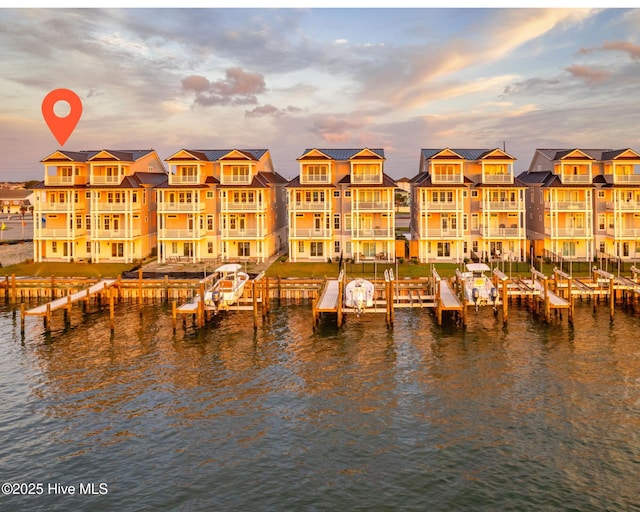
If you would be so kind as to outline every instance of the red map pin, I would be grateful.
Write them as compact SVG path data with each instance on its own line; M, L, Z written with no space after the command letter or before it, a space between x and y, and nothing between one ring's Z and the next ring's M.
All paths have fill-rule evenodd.
M42 105L42 113L45 121L53 135L61 145L64 145L77 125L82 113L82 103L78 95L69 89L57 89L48 93L44 99ZM60 101L67 102L70 108L69 114L65 117L58 117L54 111L54 105Z

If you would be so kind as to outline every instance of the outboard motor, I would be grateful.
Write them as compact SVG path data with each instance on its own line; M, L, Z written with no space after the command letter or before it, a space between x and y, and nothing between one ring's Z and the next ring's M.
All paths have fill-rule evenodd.
M494 304L497 304L497 300L498 294L497 289L494 287L492 287L490 293L491 299Z
M474 287L472 290L472 298L475 304L476 311L478 310L479 304L479 300L480 294L479 289Z

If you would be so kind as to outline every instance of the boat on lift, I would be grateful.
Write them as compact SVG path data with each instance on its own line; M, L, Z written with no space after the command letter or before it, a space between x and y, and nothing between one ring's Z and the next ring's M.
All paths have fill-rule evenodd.
M375 288L372 282L360 278L350 281L345 287L345 306L354 309L358 316L364 312L366 308L372 307L374 302L374 296Z
M243 267L239 264L225 264L215 269L214 273L218 275L213 285L205 292L204 299L204 303L206 307L213 308L216 312L222 309L228 309L229 306L237 302L242 295L244 286L250 278L248 274L239 270Z
M495 309L498 305L498 292L492 281L485 273L490 271L490 267L483 263L470 263L466 265L466 272L461 273L464 280L464 291L467 302L475 305L476 311L480 306L493 305Z

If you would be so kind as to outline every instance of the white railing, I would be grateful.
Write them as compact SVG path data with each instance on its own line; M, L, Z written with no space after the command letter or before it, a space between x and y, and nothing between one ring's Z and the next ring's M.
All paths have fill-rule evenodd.
M499 227L484 227L482 230L482 236L488 238L525 238L525 230L521 228L515 227L506 228L506 227L501 228Z
M517 201L488 201L480 203L483 209L507 211L521 210L520 209L524 210L524 203L521 204Z
M119 184L124 176L124 175L107 176L103 175L92 175L90 182L92 184Z
M438 239L447 239L460 238L464 236L462 230L450 229L427 229L422 231L422 236L424 237Z
M591 175L582 175L562 174L561 179L562 183L567 184L589 184L593 181Z
M140 210L141 207L139 202L134 203L132 202L97 202L92 204L96 211L127 211Z
M439 183L463 183L463 174L445 174L433 173L432 176L432 183L436 184Z
M300 185L309 184L324 184L322 183L330 184L329 174L321 175L308 175L304 173L300 175Z
M617 228L607 228L607 235L612 236L616 238L640 238L640 228Z
M169 185L195 184L197 184L200 182L199 175L186 175L170 174L168 181Z
M587 209L587 201L574 201L556 200L554 201L549 201L545 202L545 207L550 209L561 210L581 210L583 211Z
M550 227L545 227L545 234L552 237L563 238L576 238L589 236L591 235L590 231L586 228L559 228L555 229Z
M62 202L64 203L39 203L39 210L42 212L72 212L77 209L84 210L84 205L80 208L77 207L78 204L74 203ZM76 206L74 209L74 204Z
M74 185L74 176L51 176L47 175L45 178L45 185L55 186L56 185Z
M608 202L606 204L606 208L612 210L623 210L636 211L640 214L640 202L634 201L630 201L622 200L624 201Z
M185 240L192 239L197 239L201 238L205 236L205 230L187 229L160 229L157 236L161 239L181 239Z
M319 230L311 228L300 228L298 229L290 229L290 234L288 235L292 238L315 238L313 237L323 238L330 237L332 234L331 230L328 229L324 230Z
M351 180L353 184L382 184L382 174L352 174Z
M510 174L498 174L494 175L490 174L484 174L482 178L482 182L486 184L509 184L513 183L513 176Z
M263 209L263 203L253 202L222 202L221 207L221 211L258 211Z
M205 210L205 202L160 202L156 204L159 213L168 212L194 212L201 211Z
M97 239L130 239L141 235L141 229L125 230L126 229L114 230L109 230L100 229L92 231L92 238Z
M395 230L391 228L373 228L371 229L357 228L352 230L352 238L365 238L369 239L378 238L392 238L395 234Z
M224 185L227 184L250 184L252 177L250 176L234 176L223 174L220 178L220 183Z
M388 211L393 209L393 203L390 201L364 201L356 200L353 207L354 209L365 210L373 210Z
M330 210L331 203L327 201L323 202L319 201L295 201L294 206L295 210L304 211L302 210L319 211L326 210Z
M460 201L461 202L450 201L438 202L428 201L422 203L421 207L422 211L433 210L443 211L462 210L464 209L464 202Z
M70 239L85 236L87 233L85 229L77 229L73 230L61 228L44 228L40 229L34 229L34 235L38 238L42 239L47 238L53 238Z
M614 181L613 179L614 184L627 184L631 183L636 184L640 184L640 174L628 175L622 175L614 174Z
M262 230L256 229L246 229L242 230L238 229L223 229L221 236L225 238L262 238L264 235Z

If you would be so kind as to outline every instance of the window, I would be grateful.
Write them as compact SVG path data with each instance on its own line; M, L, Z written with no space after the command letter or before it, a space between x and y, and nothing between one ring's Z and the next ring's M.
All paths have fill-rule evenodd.
M472 242L472 252L477 253L478 251L478 242L479 241L475 240L473 241Z
M52 253L57 253L57 241L52 241L51 247L52 249Z
M336 241L334 241L334 253L340 253L340 241L338 240Z
M298 243L298 252L299 254L303 254L304 252L304 242L300 241Z
M344 195L344 197L348 198L351 197L351 190L345 190Z
M212 191L207 191L206 196L207 199L214 199L214 192Z
M599 247L599 252L601 253L605 253L606 246L605 242L600 242Z
M214 229L214 216L209 214L208 216L207 214L207 230L209 231L213 231Z
M124 256L124 243L113 243L111 244L112 252L112 257L118 257L120 258Z
M605 198L605 191L603 190L599 190L598 193L598 198Z
M81 215L77 215L76 218L76 227L77 229L81 229L82 227L82 217Z
M479 215L474 213L471 217L471 229L472 231L476 231L479 230Z
M469 215L465 214L463 216L463 230L466 231L468 230L468 216Z
M333 229L338 231L339 229L340 231L340 215L338 214L334 214L334 224Z
M606 226L606 218L605 214L598 214L598 229L601 230L605 230Z
M241 257L249 257L250 255L250 242L238 242L238 256Z
M437 247L437 256L440 257L450 257L450 243L448 242L438 242Z
M138 201L138 195L137 191L133 191L132 194L132 201L133 203L137 203Z
M231 166L231 182L241 183L245 183L248 181L249 173L249 166Z
M346 245L345 249L347 254L351 254L352 252L352 242L348 241L347 243L346 241Z
M333 193L333 197L338 198L340 197L340 191L338 190L334 190Z
M344 229L347 231L351 231L352 227L352 219L351 214L346 214L345 217L345 225Z
M207 253L209 254L213 254L214 252L214 243L210 241L208 242L207 243Z
M310 245L310 256L314 257L323 256L323 242L311 242Z
M85 249L85 250L87 254L91 254L91 242L86 242Z
M478 191L476 190L472 190L471 193L471 197L473 198L477 198L478 196Z
M177 254L178 252L178 243L174 241L174 242L171 243L171 250L172 254Z
M306 182L326 182L328 178L327 165L310 165L306 167Z

